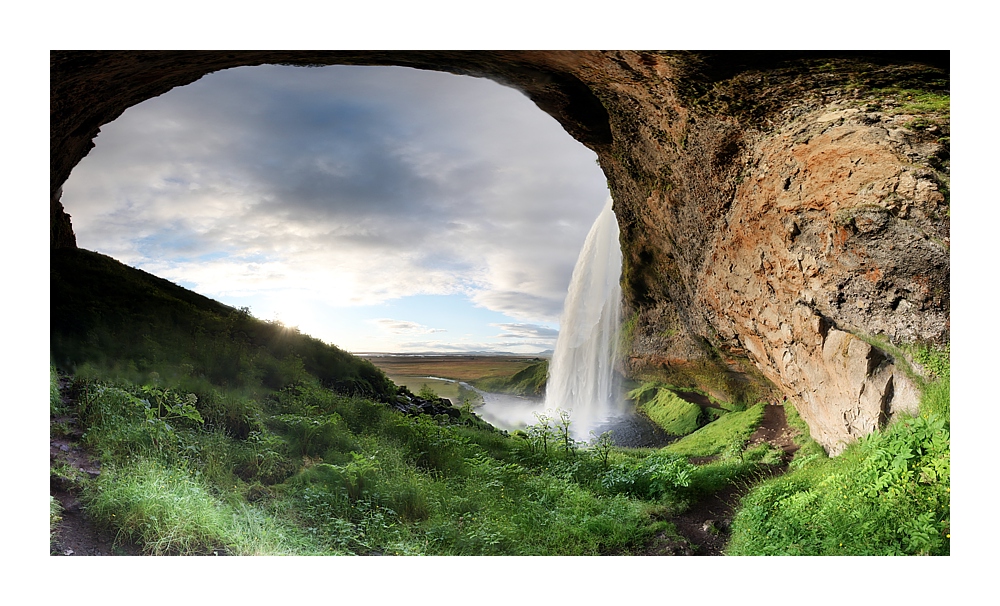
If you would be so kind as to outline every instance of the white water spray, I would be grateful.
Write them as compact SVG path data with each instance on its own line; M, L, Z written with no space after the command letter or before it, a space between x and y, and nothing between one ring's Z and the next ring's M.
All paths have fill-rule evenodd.
M574 269L561 320L561 326L550 368L545 404L546 409L569 411L573 437L578 440L588 440L589 432L611 417L620 414L621 399L619 386L614 370L620 322L621 295L620 282L622 262L618 224L609 199L589 232Z

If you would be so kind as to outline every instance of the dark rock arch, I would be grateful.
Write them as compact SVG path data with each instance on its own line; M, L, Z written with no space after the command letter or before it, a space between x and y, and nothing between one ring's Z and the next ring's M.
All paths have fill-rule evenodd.
M317 65L345 64L396 65L489 78L522 91L584 145L596 152L609 184L622 232L625 293L630 330L626 368L633 376L662 378L699 387L727 398L792 397L819 440L834 452L855 435L844 419L861 419L854 426L869 425L866 393L877 399L875 416L912 408L915 396L898 375L891 396L877 390L891 364L872 374L851 365L872 353L853 341L855 334L881 335L892 341L948 341L950 302L947 201L947 139L938 131L908 129L878 102L893 90L948 90L948 52L861 52L415 51L53 51L50 56L51 246L76 246L72 227L58 197L73 167L88 153L99 130L131 106L224 68L262 64ZM834 360L826 347L835 340L846 355ZM861 220L877 211L877 231Z

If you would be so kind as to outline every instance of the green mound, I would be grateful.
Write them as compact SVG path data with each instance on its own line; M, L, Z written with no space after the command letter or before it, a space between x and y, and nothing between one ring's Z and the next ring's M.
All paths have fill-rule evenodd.
M744 411L728 413L709 424L664 448L666 452L686 456L711 456L720 454L735 444L741 446L750 437L761 422L764 412L764 404L758 404Z
M628 393L627 397L637 403L638 409L670 435L683 436L691 433L705 422L705 417L716 416L705 414L701 406L687 401L675 393L676 388L656 382L647 382ZM725 411L719 410L720 415Z

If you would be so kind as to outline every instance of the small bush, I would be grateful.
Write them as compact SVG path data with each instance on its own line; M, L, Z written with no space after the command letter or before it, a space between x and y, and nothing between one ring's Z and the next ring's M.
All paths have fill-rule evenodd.
M694 466L681 457L661 452L644 458L637 463L624 462L614 465L601 476L601 485L611 494L626 494L640 498L660 499L669 494L676 493L677 489L689 486Z

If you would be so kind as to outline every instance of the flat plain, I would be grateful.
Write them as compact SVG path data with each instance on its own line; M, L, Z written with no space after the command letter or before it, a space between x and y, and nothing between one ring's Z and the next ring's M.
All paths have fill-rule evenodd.
M453 403L460 403L465 395L457 383L437 380L433 377L469 382L488 377L510 376L542 359L538 357L525 356L443 355L413 356L391 355L365 355L364 357L384 372L396 385L405 386L416 394L424 384L434 390L439 396L451 399Z

